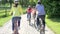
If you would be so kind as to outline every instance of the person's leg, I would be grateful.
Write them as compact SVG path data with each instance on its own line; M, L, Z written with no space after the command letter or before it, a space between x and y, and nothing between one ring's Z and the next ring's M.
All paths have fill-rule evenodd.
M14 32L14 18L12 18L12 29Z
M37 18L37 27L39 24L39 18Z
M37 24L36 22L37 26L37 30L38 32L40 28L40 24L38 16L37 19Z
M18 26L20 29L20 25L21 17L18 17Z
M43 24L45 28L45 20L43 20Z
M12 26L13 34L15 33L16 29L16 22L15 21L17 20L16 17L13 17L12 20Z
M31 12L30 14L30 20L31 18Z
M28 16L29 24L30 26L31 23L31 14L30 12Z
M18 20L18 27L20 27L20 20Z
M43 22L44 28L45 26L45 15L41 15L43 16L41 17Z
M27 19L28 17L28 12L27 14Z
M27 12L27 19L28 21L29 14Z
M42 18L42 22L44 27L43 28L44 34L45 34L45 15L42 15L41 18Z

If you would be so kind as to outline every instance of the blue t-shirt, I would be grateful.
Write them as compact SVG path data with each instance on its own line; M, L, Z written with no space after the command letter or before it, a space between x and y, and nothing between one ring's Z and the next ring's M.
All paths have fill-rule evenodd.
M38 10L38 15L45 15L45 13L44 6L41 4L37 4L36 7L37 12Z

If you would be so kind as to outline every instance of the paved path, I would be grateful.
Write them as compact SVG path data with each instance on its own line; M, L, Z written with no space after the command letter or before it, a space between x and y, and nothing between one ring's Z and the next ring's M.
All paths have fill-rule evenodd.
M22 34L39 34L39 33L33 26L29 26L29 24L27 20L26 15L22 15L21 24L21 30L19 30L19 33ZM11 20L9 21L2 27L0 27L0 34L12 34L12 25ZM46 29L45 33L46 32L45 34L54 34L46 25L45 31ZM33 24L33 19L32 22Z

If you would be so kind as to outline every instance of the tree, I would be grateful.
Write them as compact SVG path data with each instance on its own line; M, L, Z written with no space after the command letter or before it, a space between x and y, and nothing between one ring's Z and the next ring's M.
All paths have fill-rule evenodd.
M42 0L43 5L44 3L45 9L49 17L60 17L60 0Z

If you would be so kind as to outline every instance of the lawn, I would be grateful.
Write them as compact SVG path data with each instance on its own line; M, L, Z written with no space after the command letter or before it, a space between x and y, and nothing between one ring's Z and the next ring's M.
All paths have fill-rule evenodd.
M10 20L11 16L7 16L9 17L0 18L0 27L2 27L6 22Z
M0 27L2 27L9 19L10 21L11 15L10 17L9 12L11 11L7 10L7 16L5 16L5 10L0 10Z
M49 18L51 19L47 18L46 19L46 23L49 28L51 28L51 30L53 30L55 34L60 34L60 18Z

